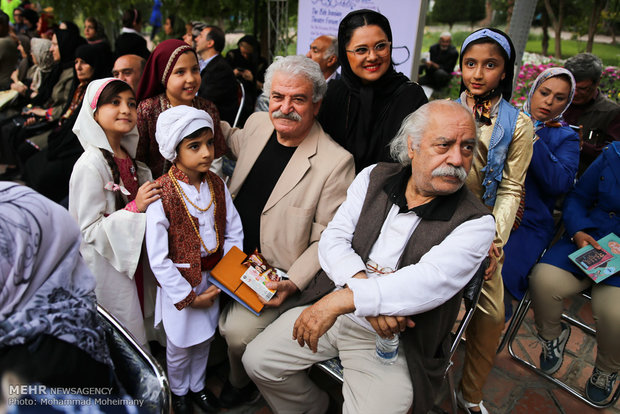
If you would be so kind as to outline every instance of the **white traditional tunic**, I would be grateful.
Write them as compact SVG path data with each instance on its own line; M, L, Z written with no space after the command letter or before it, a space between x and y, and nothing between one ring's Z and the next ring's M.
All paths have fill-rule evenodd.
M198 295L206 290L211 285L208 281L209 272L203 270L201 283L193 288L176 268L190 267L190 263L173 263L169 257L168 232L170 224L165 214L162 202L158 200L148 207L146 215L146 244L151 268L161 287L158 287L155 311L155 327L162 321L168 338L176 347L189 347L206 341L214 334L219 315L219 297L211 307L204 309L194 309L190 305L179 311L174 305L187 297L192 289ZM241 220L234 206L228 190L224 185L226 205L226 228L224 239L223 254L227 253L233 245L241 249L243 245L243 233ZM203 212L184 201L190 214L198 219L200 236L209 250L215 249L217 242L214 227L214 206ZM206 207L211 201L210 189L206 181L202 182L199 191L192 185L177 181L185 193L194 204L202 208ZM201 245L201 257L208 254Z
M89 84L73 131L80 141L85 151L75 164L69 183L69 212L77 221L83 238L80 251L84 259L95 276L97 285L95 291L98 302L118 319L136 338L139 343L146 346L147 342L143 316L134 279L136 269L139 264L146 223L146 215L125 210L116 210L116 192L108 184L113 182L112 172L100 149L113 153L104 131L94 119L93 114L101 92L114 78L95 80ZM130 156L135 158L138 136L136 127L124 136L121 143ZM136 162L137 170L138 185L152 179L150 171L143 163ZM148 304L149 290L153 288L145 274L145 317L152 311L152 305Z

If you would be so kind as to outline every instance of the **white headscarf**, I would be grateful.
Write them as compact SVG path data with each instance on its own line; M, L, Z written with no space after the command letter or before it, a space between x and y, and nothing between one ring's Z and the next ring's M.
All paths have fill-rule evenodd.
M73 131L78 138L84 149L90 146L103 149L113 153L111 146L104 131L94 118L94 113L97 107L98 100L104 88L113 81L124 82L115 78L104 78L90 82L85 93L80 112L73 127ZM128 153L131 158L135 158L139 135L136 125L132 130L123 137L122 143L123 147Z
M157 120L155 133L161 155L169 161L173 162L177 158L176 148L183 139L198 130L206 127L213 131L213 120L207 112L188 106L180 105L171 108L161 113Z

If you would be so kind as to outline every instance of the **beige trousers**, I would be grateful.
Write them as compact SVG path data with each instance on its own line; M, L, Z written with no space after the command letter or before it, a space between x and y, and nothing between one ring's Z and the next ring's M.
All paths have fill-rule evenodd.
M392 365L384 365L375 358L375 340L376 334L365 329L345 315L339 316L333 326L318 340L318 352L314 353L306 346L302 348L292 337L293 326L300 313L307 307L300 307L289 310L281 316L250 343L243 357L243 363L250 377L256 384L274 412L280 414L306 413L313 414L323 414L328 406L328 396L309 379L306 370L315 363L339 356L344 367L343 374L344 378L343 391L344 402L343 413L367 414L386 413L407 413L413 401L413 390L402 344L396 362Z
M596 328L597 354L595 365L601 370L607 372L620 372L620 287L602 284L595 284L590 278L578 279L571 272L543 262L534 267L530 276L530 292L537 330L542 338L549 340L557 338L561 332L561 315L563 311L563 300L592 286L592 310Z
M498 267L492 278L484 282L478 304L472 319L466 331L466 351L463 370L463 374L460 386L465 400L472 403L479 403L483 398L482 389L493 366L496 353L502 331L504 327L504 289L501 273L502 263L498 263Z
M277 318L279 313L276 309L270 308L264 308L260 316L256 316L241 305L234 301L228 304L222 312L219 319L219 327L220 333L226 340L228 347L228 355L230 366L229 380L232 385L237 388L241 388L248 384L250 380L246 373L241 361L247 345L270 324Z

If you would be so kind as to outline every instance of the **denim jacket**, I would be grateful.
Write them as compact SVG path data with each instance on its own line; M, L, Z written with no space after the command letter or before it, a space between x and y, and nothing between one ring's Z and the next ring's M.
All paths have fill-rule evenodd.
M486 206L494 206L498 187L502 179L503 170L508 150L514 134L517 120L519 114L519 110L502 98L500 102L496 121L493 130L489 145L489 149L487 157L487 165L481 170L485 173L482 185L485 189L482 200ZM457 102L461 102L460 97Z

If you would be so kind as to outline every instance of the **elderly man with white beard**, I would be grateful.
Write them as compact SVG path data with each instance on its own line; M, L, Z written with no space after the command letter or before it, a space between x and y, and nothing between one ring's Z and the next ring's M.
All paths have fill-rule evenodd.
M247 344L286 309L310 301L311 292L303 292L319 271L318 242L321 234L346 196L346 190L354 178L354 165L352 155L330 138L315 119L326 90L325 79L317 63L303 56L289 56L276 59L266 72L264 88L269 97L269 112L258 112L249 117L243 129L223 128L230 149L237 158L237 163L230 182L230 191L242 221L244 232L244 251L249 254L257 248L271 265L286 272L290 278L267 286L277 290L275 296L266 303L261 315L257 317L235 301L231 303L222 311L219 324L220 331L227 341L230 366L229 380L225 383L220 398L222 405L229 407L253 400L259 395L245 371L241 359Z
M434 101L423 106L405 119L398 134L391 143L391 154L401 164L381 163L363 169L349 188L346 199L322 235L319 244L319 256L322 268L338 289L325 291L323 297L311 306L300 306L285 313L254 339L243 356L244 366L275 413L324 413L328 406L328 396L308 378L306 369L316 362L339 356L344 368L343 413L406 413L413 406L413 413L425 413L431 408L447 365L451 329L458 315L463 288L471 279L485 258L495 233L494 219L487 209L463 184L471 167L478 131L471 113L458 104L450 101ZM375 355L375 335L387 338L400 333L400 351L393 365L385 365Z

